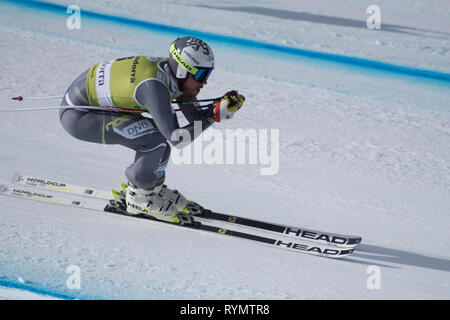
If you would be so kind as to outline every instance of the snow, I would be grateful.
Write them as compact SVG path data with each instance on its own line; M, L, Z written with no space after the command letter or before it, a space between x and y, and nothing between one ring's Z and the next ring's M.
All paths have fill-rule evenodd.
M226 136L226 130L279 131L279 170L273 175L261 175L262 162L239 164L169 164L166 183L207 207L257 219L301 226L307 228L362 235L363 241L353 255L340 261L262 247L251 243L162 226L134 219L3 197L0 213L0 299L72 298L77 299L450 299L449 195L450 185L450 86L448 82L381 71L225 43L213 37L209 41L216 55L217 67L199 98L217 97L235 88L246 96L246 103L233 120L214 125L214 129ZM9 98L18 95L29 96L62 95L73 79L92 64L108 59L139 54L166 57L168 45L178 34L159 31L98 17L82 16L84 10L278 45L374 60L414 68L450 74L450 7L447 1L378 1L381 11L381 30L365 29L366 9L372 1L345 0L338 5L333 1L251 1L92 1L78 0L76 4L82 9L81 30L66 29L67 16L54 11L6 1L0 3L0 51L3 59L0 92L1 108L59 105L59 101L13 102ZM123 147L89 144L70 137L60 125L56 111L0 113L0 181L9 181L16 171L108 190L124 180L123 170L135 156ZM69 288L70 266L80 267L80 288ZM372 266L380 267L380 289L369 289ZM51 1L68 7L74 1ZM203 140L204 149L212 142Z

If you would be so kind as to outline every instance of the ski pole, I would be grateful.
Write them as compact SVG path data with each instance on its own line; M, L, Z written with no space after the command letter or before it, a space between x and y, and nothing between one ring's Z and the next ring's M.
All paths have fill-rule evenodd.
M57 99L61 99L65 96L46 96L34 97L30 97L16 96L18 97L13 97L10 99L19 101L28 100L36 100Z
M25 100L46 100L57 99L61 99L65 96L41 96L37 97L17 96L10 99L14 100L19 101L19 102ZM204 99L200 99L193 102L200 102L217 101L221 99L223 97L218 97L216 98ZM191 101L178 101L174 100L170 102L172 103L183 104L187 104L194 103Z
M105 106L103 107L97 106L42 106L41 107L21 108L23 109L13 108L0 108L0 112L15 112L38 111L49 110L66 109L70 109L74 108L94 110L104 111L119 112L142 113L149 112L145 110L140 110L121 108L117 107ZM207 105L197 106L182 108L175 109L176 112L204 108L212 106L212 104Z
M88 109L104 111L128 112L136 112L142 113L147 111L139 110L127 109L111 107L105 106L107 107L91 106L49 106L47 107L43 106L41 107L36 107L17 109L19 108L0 108L0 112L6 112L27 111L39 111L46 110L67 109L77 108L84 109Z
M194 101L177 101L175 100L171 102L174 103L189 104L193 103L198 102L204 102L213 101L213 102L221 100L223 97L222 95L221 97L206 99L201 99Z

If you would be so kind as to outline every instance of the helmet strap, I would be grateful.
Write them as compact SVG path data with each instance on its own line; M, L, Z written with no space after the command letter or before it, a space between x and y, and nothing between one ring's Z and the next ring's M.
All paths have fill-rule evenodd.
M177 79L178 81L178 89L182 92L184 92L184 84L186 80L187 79Z
M183 92L184 87L184 83L187 78L185 79L177 78L175 74L174 74L170 68L169 67L169 71L170 75L175 81L177 85L179 91Z

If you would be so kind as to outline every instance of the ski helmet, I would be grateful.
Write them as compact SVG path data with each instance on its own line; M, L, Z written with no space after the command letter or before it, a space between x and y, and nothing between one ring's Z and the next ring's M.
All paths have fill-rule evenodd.
M170 46L168 62L169 62L169 68L175 77L182 82L187 79L188 73L192 74L195 80L199 82L203 82L207 80L214 67L214 56L212 51L208 44L198 38L192 37L183 37L175 40Z

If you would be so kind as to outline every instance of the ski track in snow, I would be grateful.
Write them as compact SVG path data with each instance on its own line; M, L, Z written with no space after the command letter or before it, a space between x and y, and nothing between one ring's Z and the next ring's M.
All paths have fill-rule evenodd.
M91 299L396 299L448 299L450 290L449 192L450 187L449 108L450 95L448 85L342 67L305 59L266 56L218 43L213 45L217 58L217 67L201 97L217 96L234 87L246 95L246 105L233 120L213 127L223 132L227 129L280 129L280 171L275 176L260 176L260 165L169 165L167 183L208 207L257 219L363 236L363 242L353 255L341 261L296 254L212 235L202 235L130 219L2 197L0 228L0 282L17 284L0 288L0 299L68 298ZM261 6L272 10L270 16L230 10L200 7L206 3L174 1L170 3L125 1L79 1L81 8L151 21L303 48L364 57L449 73L448 20L441 20L450 10L446 3L411 2L411 16L422 17L415 27L436 32L421 31L422 36L386 32L376 34L349 27L287 19L281 9L303 10L293 1L262 1ZM66 30L64 21L53 14L0 3L2 68L0 94L2 105L12 104L9 97L20 94L32 96L62 94L74 78L92 64L103 60L136 54L163 56L173 36L86 19L79 30ZM78 141L67 135L59 124L56 111L2 114L0 121L0 181L7 181L18 171L108 190L124 180L123 171L134 155L120 146L101 146ZM364 12L365 7L346 0L347 10L332 6L305 4L312 13L351 19L350 14ZM399 1L383 2L387 22L407 26L408 20ZM369 290L366 283L370 264L381 267L381 290ZM70 265L80 266L81 289L70 290L66 283ZM208 12L204 22L190 20L189 12ZM186 19L174 19L181 7L186 13ZM230 23L216 24L218 16ZM220 2L207 2L210 6L221 7ZM227 1L226 6L237 6L236 1ZM20 106L35 106L25 101ZM67 6L66 1L53 1Z

